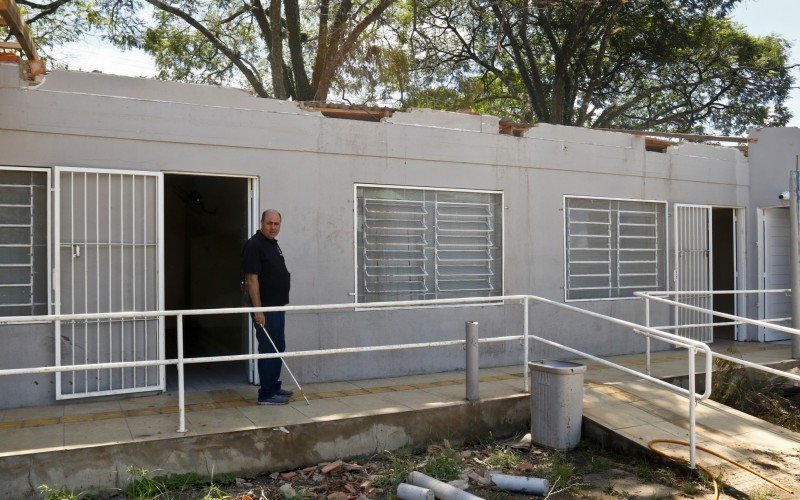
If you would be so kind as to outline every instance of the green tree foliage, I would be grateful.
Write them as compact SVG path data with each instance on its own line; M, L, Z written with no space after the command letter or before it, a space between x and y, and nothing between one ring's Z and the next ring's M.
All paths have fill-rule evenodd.
M341 74L342 65L349 64L355 68L354 55L368 51L365 40L378 36L387 10L397 0L236 0L230 1L208 0L57 0L49 3L30 0L19 0L26 7L29 24L62 26L67 19L72 21L67 33L44 36L34 27L40 43L47 45L76 39L89 30L97 30L120 47L141 47L154 56L161 78L220 84L243 79L257 96L309 100L325 100Z
M465 108L517 120L581 126L699 132L739 133L750 126L784 125L791 116L784 104L793 83L787 41L777 36L755 37L726 17L739 0L359 0L20 0L40 42L46 45L78 39L88 31L97 30L120 47L141 47L154 56L160 78L218 84L244 84L258 96L304 100L338 100L455 110Z
M408 104L455 108L469 104L477 111L488 112L514 119L567 125L699 132L708 129L737 134L752 125L783 125L791 117L784 105L792 83L788 61L788 42L776 36L755 37L725 17L737 0L421 0L415 5L416 67L420 83L408 97Z

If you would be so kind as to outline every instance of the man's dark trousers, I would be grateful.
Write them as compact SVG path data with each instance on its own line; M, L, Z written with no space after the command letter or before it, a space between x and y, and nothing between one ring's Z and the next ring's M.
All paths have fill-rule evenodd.
M281 387L281 383L279 380L283 363L280 358L272 358L268 359L259 359L257 364L260 382L259 398L267 398L276 394ZM285 325L285 312L271 312L265 313L265 324L264 326L279 352L285 352L285 337L284 333ZM256 331L256 335L258 342L258 352L261 354L276 352L263 330L259 325L255 324Z

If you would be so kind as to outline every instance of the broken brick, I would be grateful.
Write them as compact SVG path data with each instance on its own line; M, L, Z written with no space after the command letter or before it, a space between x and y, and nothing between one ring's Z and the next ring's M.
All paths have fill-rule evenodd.
M333 472L336 471L341 468L343 464L343 460L336 460L336 461L324 466L320 471L324 474L328 474Z

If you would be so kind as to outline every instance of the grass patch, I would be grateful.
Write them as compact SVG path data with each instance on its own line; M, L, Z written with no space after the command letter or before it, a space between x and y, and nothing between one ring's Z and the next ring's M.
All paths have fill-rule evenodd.
M504 446L500 446L491 452L491 454L483 461L490 467L496 469L504 469L502 470L512 469L518 466L520 462L520 455L516 452L509 448Z
M398 485L406 480L408 475L413 469L413 462L411 461L409 451L400 449L397 453L385 452L383 458L388 459L391 463L390 473L374 476L373 483L375 487L394 490Z
M712 388L711 399L723 404L796 432L800 432L800 409L784 396L784 381L781 377L773 376L765 376L753 370L743 368L732 362L720 359L715 359L715 368ZM729 348L727 352L732 356L740 355L735 349Z
M430 453L423 468L422 472L436 479L443 481L449 481L458 479L461 473L461 458L457 451L448 448L437 449Z
M575 467L567 458L565 454L556 451L551 457L550 464L550 472L547 477L550 484L552 486L557 484L563 486L571 484L574 482Z
M38 488L43 497L47 500L76 500L88 498L88 496L82 493L76 494L72 491L64 488L55 489L47 485L40 485Z
M152 476L150 471L140 467L130 466L127 471L130 482L123 490L123 494L128 498L144 499L159 498L177 498L186 492L199 489L199 493L192 497L204 500L223 500L231 497L223 491L222 487L235 485L236 476L232 474L220 474L213 478L202 476L193 472L189 473L159 476Z

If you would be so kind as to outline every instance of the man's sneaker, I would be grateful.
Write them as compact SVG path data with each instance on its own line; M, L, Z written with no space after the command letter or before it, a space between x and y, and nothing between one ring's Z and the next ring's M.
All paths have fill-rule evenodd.
M284 389L279 389L277 392L277 394L281 396L285 396L288 398L290 398L294 393L293 391Z
M267 397L258 397L258 405L279 405L288 404L289 401L289 397L283 395L277 394Z

